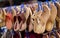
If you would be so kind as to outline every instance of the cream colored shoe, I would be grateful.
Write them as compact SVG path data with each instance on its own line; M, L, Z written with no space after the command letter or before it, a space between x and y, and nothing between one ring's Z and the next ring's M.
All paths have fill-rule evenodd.
M3 10L4 9L0 9L0 27L5 26L5 14Z
M50 12L51 14L47 22L46 27L46 31L51 31L53 28L54 24L57 14L57 10L56 6L52 3L50 3L50 5L51 9L50 7L51 11Z
M40 34L45 32L46 23L48 19L50 16L50 10L47 5L43 5L43 7L44 11L42 13L41 11L39 12L43 14L39 15L41 16L35 14L35 15L32 16L33 20L34 30L35 33Z
M32 6L34 7L29 7L31 8L30 15L30 21L29 25L28 29L29 27L29 32L31 32L32 31L34 26L33 23L33 18L38 17L33 15L36 15L41 16L42 12L41 10L37 12L36 10L38 7L37 3L36 5ZM32 13L32 11L33 11L33 12ZM29 18L28 17L28 19L29 19Z

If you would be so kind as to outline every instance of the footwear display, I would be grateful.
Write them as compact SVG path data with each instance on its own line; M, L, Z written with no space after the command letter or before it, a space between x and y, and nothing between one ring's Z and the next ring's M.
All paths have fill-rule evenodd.
M17 6L16 5L7 7L2 8L4 7L0 8L0 38L60 38L60 2L55 0L51 0L51 1L46 0L45 2L38 1L34 1L24 2Z

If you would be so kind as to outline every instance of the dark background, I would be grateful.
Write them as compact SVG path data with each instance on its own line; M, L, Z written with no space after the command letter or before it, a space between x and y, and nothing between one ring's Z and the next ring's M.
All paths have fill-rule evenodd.
M9 0L11 1L5 0L1 0L0 3L0 7L5 7L9 6L20 5L20 4L26 2L24 3L28 3L30 1L35 1L33 0ZM36 0L38 1L42 1L43 2L47 0L38 0ZM49 1L51 0L48 0Z

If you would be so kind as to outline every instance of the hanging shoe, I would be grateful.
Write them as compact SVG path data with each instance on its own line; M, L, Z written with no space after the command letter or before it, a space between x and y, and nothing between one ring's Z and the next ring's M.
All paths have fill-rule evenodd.
M20 27L19 31L24 31L27 27L26 23L26 19L24 15L24 13L20 14L20 17L18 17L18 20L22 22L19 22Z
M29 17L29 15L33 15L31 14L31 9L29 7L24 6L24 8L25 10L21 10L24 11L23 13L21 12L21 15L20 16L22 18L22 21L21 22L23 22L22 25L21 25L21 23L20 24L21 25L21 28L20 31L22 31L25 30L27 28L27 21ZM30 24L28 26L31 26ZM29 28L31 28L29 27ZM24 20L25 20L25 21ZM23 21L24 21L24 22ZM30 23L31 23L31 22Z
M30 33L33 29L32 20L31 15L32 17L32 11L30 7L28 8L30 11L29 16L26 22L27 22L27 28Z
M12 11L12 15L13 17L16 16L16 11L13 6L12 8L11 6Z
M12 29L12 23L13 19L12 18L12 14L8 13L6 16L5 22L6 20L6 25L7 29Z
M4 12L2 8L0 8L0 27L5 26L5 16Z
M19 23L18 18L17 16L14 16L14 27L13 25L14 31L18 31L20 27Z
M56 6L52 3L50 3L50 7L51 11L50 12L51 14L47 22L46 27L46 31L51 31L53 28L55 21L57 14L57 10Z
M56 24L57 29L60 29L60 3L58 2L55 3L55 4L57 8L57 18L56 16L57 26Z
M38 34L40 34L44 32L45 32L46 23L50 15L50 10L47 5L43 5L43 8L44 10L40 16L36 15L32 16L34 21L33 22L34 28L34 32Z

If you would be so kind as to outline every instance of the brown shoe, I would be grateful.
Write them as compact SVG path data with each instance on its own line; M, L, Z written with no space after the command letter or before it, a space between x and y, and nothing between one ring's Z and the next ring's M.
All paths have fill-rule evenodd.
M56 24L57 29L60 29L60 3L58 2L55 3L55 4L57 8L57 18L56 16L57 26Z

